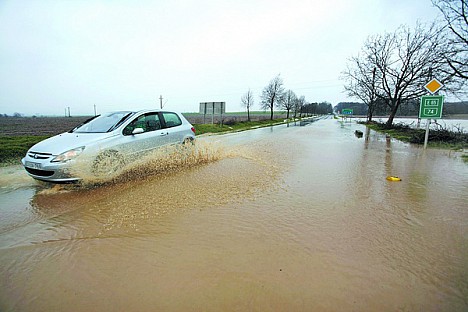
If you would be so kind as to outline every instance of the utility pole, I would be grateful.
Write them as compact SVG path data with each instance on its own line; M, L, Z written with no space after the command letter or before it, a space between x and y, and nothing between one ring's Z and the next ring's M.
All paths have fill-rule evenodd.
M160 109L164 108L163 107L163 106L162 102L163 98L161 94L159 98L160 100Z
M71 117L70 111L70 107L68 107L68 117Z
M94 104L94 115L96 116L97 115L96 108L96 104Z

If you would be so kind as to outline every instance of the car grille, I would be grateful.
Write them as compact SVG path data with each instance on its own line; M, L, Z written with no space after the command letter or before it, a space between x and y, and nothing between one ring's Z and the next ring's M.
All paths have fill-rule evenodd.
M49 153L30 152L29 151L28 156L35 159L41 159L41 160L50 158L53 155Z
M25 167L26 171L33 175L45 177L49 177L53 175L54 173L54 171L42 170Z

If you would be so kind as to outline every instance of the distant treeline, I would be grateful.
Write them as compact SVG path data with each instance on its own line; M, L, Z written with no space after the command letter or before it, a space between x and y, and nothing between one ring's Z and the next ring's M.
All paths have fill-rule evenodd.
M300 113L302 114L306 114L319 115L328 114L333 112L333 108L331 103L327 102L323 102L321 103L312 103L304 104L300 109Z
M8 114L4 114L0 113L0 117L22 117L24 116L20 113L14 113L13 115L9 116Z
M351 102L339 102L334 108L334 112L340 112L344 109L353 109L353 115L367 115L368 107L365 103ZM468 114L468 101L463 101L461 102L448 102L444 103L443 110L443 115ZM401 105L397 112L396 116L417 116L419 113L420 100L412 100L408 101ZM390 114L390 109L381 101L376 107L374 112L374 116L386 116Z

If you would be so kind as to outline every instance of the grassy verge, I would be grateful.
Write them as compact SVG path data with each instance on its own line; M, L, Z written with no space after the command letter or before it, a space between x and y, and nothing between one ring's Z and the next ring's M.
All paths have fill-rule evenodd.
M50 136L45 135L40 136L0 136L0 165L4 165L17 164L22 157L24 157L28 149L35 144L49 137Z
M270 111L250 111L250 116L261 116L270 117ZM245 111L241 111L243 112L227 112L223 113L223 116L243 116L247 117L247 112ZM188 116L203 116L203 114L198 112L184 112L183 115L187 117ZM275 109L275 115L282 114L286 114L286 111L276 111ZM211 114L206 114L207 118L211 118Z
M259 121L243 122L238 122L230 124L218 125L220 124L194 124L197 134L214 133L234 132L248 130L261 127L265 127L279 124L284 123L284 119L280 119L266 120Z
M460 131L456 132L450 131L447 129L438 129L434 130L432 128L429 132L429 138L428 145L429 147L449 149L460 150L468 149L468 134ZM412 128L407 125L395 124L392 129L387 129L383 123L372 123L364 124L368 127L376 131L385 133L401 141L420 145L424 144L425 133L425 129L416 129Z

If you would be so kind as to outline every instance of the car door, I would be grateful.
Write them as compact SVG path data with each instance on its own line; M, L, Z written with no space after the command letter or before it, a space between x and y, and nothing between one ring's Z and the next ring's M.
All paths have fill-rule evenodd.
M177 113L171 112L161 112L161 116L163 121L164 121L163 125L167 131L167 135L166 142L169 144L182 143L187 129L184 129L182 121Z
M120 145L120 149L124 151L128 155L138 154L151 151L156 148L166 144L168 133L166 129L163 129L159 114L156 112L151 112L136 117L123 129L122 133L123 137L122 142Z

